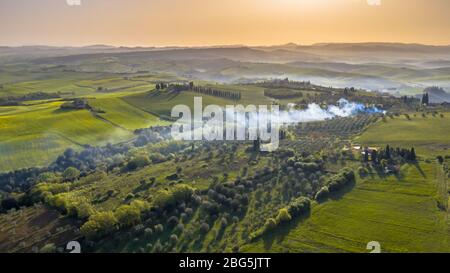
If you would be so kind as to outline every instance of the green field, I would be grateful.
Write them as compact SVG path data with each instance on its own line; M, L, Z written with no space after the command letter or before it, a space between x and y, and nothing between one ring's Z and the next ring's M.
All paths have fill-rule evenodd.
M405 164L397 176L381 177L377 174L370 174L367 179L359 178L355 186L346 193L319 204L315 204L309 216L289 225L281 227L271 234L258 241L244 246L242 250L248 252L369 252L366 248L368 242L375 241L380 243L383 252L450 252L450 224L447 211L440 209L438 204L448 204L448 187L446 179L442 172L442 167L433 161L429 163L422 161L416 164ZM409 119L402 115L391 118L387 117L385 121L381 120L367 129L362 135L355 138L355 142L367 145L382 146L389 144L393 147L415 147L420 156L435 156L439 154L448 154L450 129L449 114L422 117L421 113L411 114Z
M81 79L82 75L75 73L72 77L27 81L3 85L0 94L5 95L19 95L37 91L54 92L72 92L76 95L87 96L89 104L94 108L94 112L85 110L71 111L60 111L59 106L63 103L56 100L24 102L24 106L8 106L0 107L0 153L1 157L0 172L35 166L43 166L49 164L68 147L79 148L83 145L103 145L109 142L113 143L128 140L133 137L132 133L135 129L158 125L168 125L157 116L168 116L173 106L179 104L187 104L192 106L194 93L188 92L175 96L171 93L163 92L159 93L147 91L154 89L153 81L163 80L162 76L146 76L132 78L120 77L110 77L95 79L96 75L91 75L86 79ZM244 92L243 99L246 103L251 103L265 100L262 90L257 92L251 88L250 92ZM229 100L210 96L204 96L203 104L215 104L224 105L234 102ZM107 92L96 92L98 87L107 88ZM231 86L231 90L239 88Z
M366 248L367 242L376 241L380 243L383 252L450 252L450 232L447 212L440 210L437 206L437 192L438 184L444 181L440 180L438 174L440 166L433 163L422 163L418 165L404 165L400 174L405 178L398 178L391 176L386 179L375 176L365 180L358 180L356 186L348 193L342 196L314 206L310 216L305 220L301 220L289 226L279 228L273 233L254 243L244 246L242 250L248 252L315 252L369 252Z
M97 114L103 118L109 121L118 126L125 128L129 130L134 130L140 128L146 128L155 125L160 125L167 124L167 122L164 122L155 116L148 113L137 108L132 106L119 97L108 97L104 98L90 99L89 104L96 109L100 109L105 112Z
M154 91L143 93L132 94L123 98L128 103L149 113L153 113L159 116L170 116L172 108L177 105L181 104L189 106L193 112L194 97L202 97L203 107L213 104L221 106L239 104L247 105L252 104L256 105L263 104L269 104L272 100L264 96L264 89L254 86L250 87L236 86L231 85L226 87L222 85L205 85L215 89L224 90L242 93L242 99L236 102L228 99L185 91L180 93L164 91Z
M0 152L1 158L0 171L7 171L25 167L40 166L48 164L52 161L68 147L79 148L83 144L100 145L105 144L109 142L113 143L131 138L133 133L96 118L88 110L60 110L59 107L63 102L50 102L36 105L28 106L9 107L7 111L3 111L0 115Z
M86 110L75 110L71 111L58 109L62 102L42 102L24 106L0 107L0 153L1 157L0 171L8 171L21 168L46 165L50 163L69 146L76 149L86 144L93 145L103 145L109 142L114 143L127 140L133 137L132 130L156 125L167 124L154 116L131 106L120 98L105 94L89 100L93 107L101 109L104 113L99 113L97 116Z
M122 77L114 77L112 78L99 79L91 80L86 80L80 81L76 83L77 87L88 88L94 91L101 89L105 92L112 92L123 91L127 92L146 91L152 90L154 88L154 84L150 84L148 81L138 80L130 78Z
M18 96L36 92L46 92L50 93L61 92L69 94L73 93L77 95L84 95L92 93L94 90L88 87L79 86L78 83L86 79L94 79L97 77L101 77L101 74L97 73L66 72L54 71L45 72L41 71L33 72L22 72L6 72L4 78L0 78L0 83L2 86L0 89L0 97L7 96Z
M446 155L450 154L450 113L444 113L442 118L439 114L434 116L428 113L424 118L420 112L415 114L410 114L410 121L403 115L392 118L387 117L385 121L381 120L371 127L359 137L355 139L356 142L369 145L381 145L383 146L388 144L392 147L404 147L406 148L415 147L419 154L426 155Z
M114 74L104 73L71 72L51 71L45 72L41 71L35 72L24 72L19 75L6 71L4 78L0 77L0 97L11 96L19 96L35 92L39 92L54 93L61 92L63 96L75 96L100 95L106 92L140 92L152 90L154 87L153 81L162 80L162 76L154 75L150 75L146 77L119 77ZM96 92L100 86L104 92Z

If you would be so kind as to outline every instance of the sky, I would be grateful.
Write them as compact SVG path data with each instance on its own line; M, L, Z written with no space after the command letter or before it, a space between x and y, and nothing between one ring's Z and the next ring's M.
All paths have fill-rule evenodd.
M242 44L249 45L275 45L288 43L307 44L330 42L394 42L450 45L450 0L0 0L0 45L8 46L31 45L79 46L83 45L102 44L121 46L197 46Z

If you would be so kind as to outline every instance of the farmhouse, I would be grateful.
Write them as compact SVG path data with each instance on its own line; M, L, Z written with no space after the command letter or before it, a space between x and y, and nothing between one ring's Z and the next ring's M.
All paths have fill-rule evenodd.
M69 102L67 102L65 103L60 106L61 109L73 109L77 110L86 109L91 109L90 105L88 104L87 100L78 98L76 98Z
M370 155L371 154L375 151L379 152L380 147L376 147L364 146L356 144L352 146L352 150L360 153L363 154L367 151Z

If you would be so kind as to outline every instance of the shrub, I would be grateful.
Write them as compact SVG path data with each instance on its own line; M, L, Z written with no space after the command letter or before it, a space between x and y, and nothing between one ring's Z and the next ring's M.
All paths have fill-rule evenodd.
M203 233L207 233L208 232L210 228L209 224L205 223L202 223L200 227L200 231Z
M127 169L130 171L136 170L136 169L144 167L150 164L150 159L145 155L139 155L130 160L127 165Z
M167 221L168 225L171 227L175 227L177 225L179 221L177 217L175 216L171 216Z
M172 174L171 174L167 176L166 175L166 179L171 180L177 180L179 177L180 176L176 173Z
M144 231L145 235L148 236L152 236L153 234L153 230L150 228L146 228Z
M327 185L328 183L328 188L330 192L334 192L339 190L343 188L350 183L355 181L355 176L353 171L349 169L345 168L344 168L342 172L333 176L328 180Z
M41 183L36 186L36 187L32 189L32 193L35 194L40 195L44 195L46 191L47 193L56 194L60 193L67 192L70 190L71 183Z
M78 218L82 219L86 219L90 217L91 215L95 213L95 210L92 205L87 202L80 202L76 207L76 213Z
M74 217L78 217L80 219L84 219L88 218L96 212L86 197L78 196L73 196L69 193L65 193L61 193L53 195L49 195L45 200L48 204L55 207L64 213L66 213L70 216ZM42 196L45 196L45 192L44 192ZM60 183L55 185L61 185Z
M59 179L57 177L54 173L50 172L44 172L39 175L36 180L37 183L48 182L50 183L55 182Z
M130 205L122 205L116 210L114 214L118 221L121 226L131 226L136 224L140 222L141 220L141 212L138 207L134 207Z
M188 216L192 216L193 214L194 213L192 208L187 208L186 207L185 212Z
M88 176L82 178L81 181L81 182L86 183L92 183L101 181L107 177L107 174L103 171L96 171L96 172L91 174Z
M141 200L133 200L130 204L131 206L136 208L140 210L141 212L150 208L150 204L148 202Z
M181 223L180 223L176 226L175 231L178 232L183 232L184 230L184 225Z
M183 212L183 213L180 214L180 221L183 222L187 221L189 217L188 216L187 214Z
M73 167L69 167L63 172L62 176L65 181L72 181L76 179L80 174L79 170Z
M158 191L155 195L154 201L154 205L163 208L170 206L176 205L176 203L181 202L183 202L191 198L194 192L193 188L185 184L178 184L176 185L175 185L171 188Z
M228 224L228 222L226 218L224 216L221 220L221 225L222 227L226 227Z
M300 215L310 210L310 201L308 198L302 197L300 197L291 202L287 208L288 213L293 217L299 216Z
M292 217L289 213L287 208L283 208L281 209L280 209L276 218L277 223L289 222L292 218Z
M178 241L178 236L176 234L172 234L170 237L170 241L172 244L176 244Z
M164 230L164 228L162 224L158 224L154 226L154 231L157 233L162 233Z
M158 239L153 248L153 252L156 253L161 253L163 251L163 247L159 239Z
M201 208L206 214L207 215L217 215L220 211L220 207L217 203L213 201L214 202L206 201L206 200L202 202Z
M80 230L83 235L89 238L94 238L103 236L117 229L118 221L113 212L109 211L107 212L99 212L90 216L89 220L82 226Z
M154 162L154 164L161 163L167 161L167 158L160 153L153 153L155 154L151 154L150 158L153 164Z

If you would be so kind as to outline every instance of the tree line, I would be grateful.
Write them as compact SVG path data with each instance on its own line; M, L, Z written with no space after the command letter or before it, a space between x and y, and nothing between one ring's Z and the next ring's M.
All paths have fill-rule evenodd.
M21 96L9 96L1 98L0 99L0 106L17 106L21 105L21 103L25 101L40 100L46 100L50 99L61 98L61 93L60 92L56 93L34 92L33 93L29 93Z
M371 161L372 163L377 164L381 163L384 160L392 161L397 158L401 158L407 161L413 162L417 160L416 152L414 146L410 149L401 148L397 147L398 148L391 148L389 144L383 149L370 151L367 149L364 150L363 159L364 162L368 162ZM370 161L369 159L369 153L370 154Z
M228 99L236 101L240 100L242 96L241 92L228 91L224 90L214 89L209 87L197 86L192 82L187 83L189 84L183 83L160 83L156 84L156 90L161 90L166 89L173 92L177 92L190 91L201 94L217 97Z

